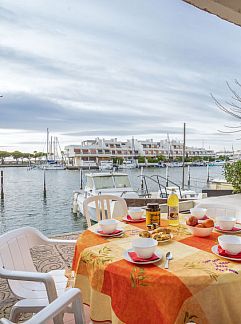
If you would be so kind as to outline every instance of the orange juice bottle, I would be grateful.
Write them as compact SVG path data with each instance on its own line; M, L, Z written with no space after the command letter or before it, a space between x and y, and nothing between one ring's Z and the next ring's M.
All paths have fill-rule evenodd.
M170 195L169 195L167 200L168 212L168 217L169 225L174 226L178 226L179 224L179 199L176 193L175 194L175 189L172 189L172 191Z

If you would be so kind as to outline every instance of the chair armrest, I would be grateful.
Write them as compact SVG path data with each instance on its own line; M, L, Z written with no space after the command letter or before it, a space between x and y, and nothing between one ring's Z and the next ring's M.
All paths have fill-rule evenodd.
M1 324L12 324L14 323L5 318L1 318L0 321Z
M75 323L84 324L85 322L81 292L78 288L71 288L66 291L59 297L53 302L47 306L41 311L35 315L34 316L34 317L27 321L26 324L30 324L43 323L48 320L53 318L64 311L68 305L72 303L72 306L75 317Z
M9 270L2 268L0 268L0 277L5 279L12 280L21 280L26 281L41 282L45 285L48 297L49 303L50 303L57 298L57 293L55 283L53 277L48 273L33 272L21 271Z
M26 227L26 231L28 231L31 236L33 235L38 237L38 241L37 244L35 245L46 244L54 244L52 245L59 244L70 245L74 245L76 244L76 240L52 239L49 238L42 233L38 230L34 228L30 227ZM39 241L42 241L41 244Z
M49 239L45 242L49 244L55 244L53 245L59 244L68 245L72 245L72 246L76 244L77 240L72 240L56 239Z

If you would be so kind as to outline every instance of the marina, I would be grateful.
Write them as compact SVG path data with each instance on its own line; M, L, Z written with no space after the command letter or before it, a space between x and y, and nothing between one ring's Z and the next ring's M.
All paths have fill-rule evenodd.
M107 1L31 1L3 0L0 7L1 45L0 50L2 79L0 96L0 324L192 324L239 324L241 316L241 151L240 147L241 119L241 83L239 79L241 24L241 4L239 0Z
M79 171L61 170L50 171L46 172L46 198L44 198L43 189L43 170L29 170L26 168L4 168L4 200L1 201L0 210L1 223L0 224L0 232L2 233L15 228L28 225L36 227L44 233L50 235L83 230L85 227L85 220L81 217L72 214L71 209L73 191L80 189L80 175ZM207 186L207 171L206 167L193 167L191 170L191 184L193 189L199 192ZM134 190L140 189L140 179L141 169L124 170L129 176L131 184ZM170 168L169 173L170 179L180 184L182 180L182 168ZM158 173L165 177L165 168L146 168L144 174L148 176ZM222 167L210 167L210 178L222 178ZM151 191L157 191L159 188L150 181L149 187ZM82 173L89 173L88 169ZM188 179L186 173L186 185ZM187 172L187 167L184 171Z

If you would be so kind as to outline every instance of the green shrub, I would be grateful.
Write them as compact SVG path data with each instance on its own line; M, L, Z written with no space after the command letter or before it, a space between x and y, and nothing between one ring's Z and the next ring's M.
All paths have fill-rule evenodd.
M234 193L241 193L241 160L238 161L233 163L226 163L224 167L224 172L225 178L228 183L231 183L234 189Z
M138 163L145 163L145 157L143 156L138 156L137 160L138 158Z

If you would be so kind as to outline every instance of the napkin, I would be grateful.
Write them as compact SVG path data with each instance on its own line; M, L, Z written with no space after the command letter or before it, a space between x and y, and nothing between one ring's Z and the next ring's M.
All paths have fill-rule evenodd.
M143 219L143 217L142 217L138 219L134 219L129 215L127 215L127 220L129 220L138 221Z
M127 219L129 220L133 220L133 218L129 215L127 215Z
M98 233L106 235L115 235L123 232L121 231L123 230L115 230L114 232L110 233L105 233L104 231L100 230L98 230Z
M209 219L209 217L205 215L204 217L199 220L205 220Z
M137 252L128 252L129 255L134 262L146 262L158 260L160 258L155 254L153 254L150 258L146 259L138 257L136 253Z
M233 230L233 232L238 231L240 231L240 228L236 227L234 227L230 230L224 230L219 227L221 226L215 226L216 229L223 231L228 231L232 232Z
M239 254L235 254L235 255L229 253L225 250L220 247L222 246L218 246L218 251L219 255L227 257L239 259L241 260L241 251Z

